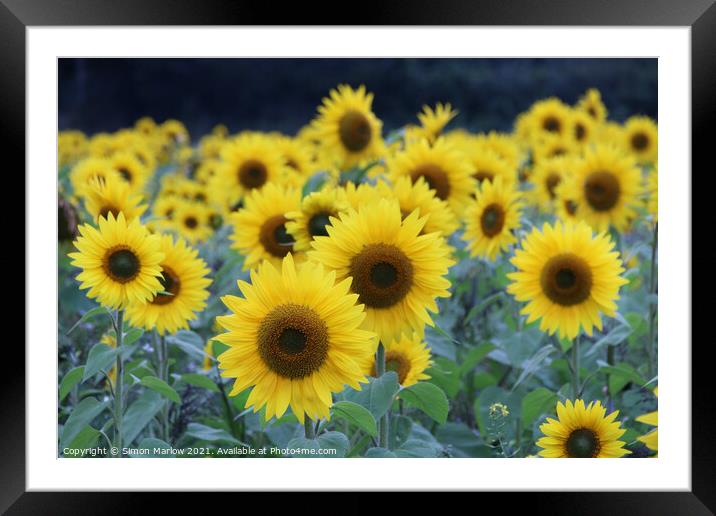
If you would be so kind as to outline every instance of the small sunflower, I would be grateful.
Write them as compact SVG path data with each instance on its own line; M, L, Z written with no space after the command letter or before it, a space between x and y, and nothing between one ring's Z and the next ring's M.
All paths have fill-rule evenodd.
M90 157L78 162L72 169L70 173L70 179L74 193L77 195L83 195L93 180L97 179L103 181L112 176L122 179L117 170L113 168L111 161L104 158L94 158Z
M130 187L128 183L113 176L109 176L105 181L96 178L91 181L84 194L85 207L95 221L102 217L106 217L110 212L116 218L120 212L124 213L126 219L130 221L141 216L148 206L142 203L142 197L131 193Z
M474 181L471 176L472 170L462 153L440 137L432 146L425 140L417 141L407 145L405 149L389 160L388 165L391 181L396 182L401 176L409 176L414 183L422 177L440 200L447 201L455 213L460 216L470 199L470 195L474 188Z
M80 235L73 243L78 252L69 253L73 265L83 270L76 278L81 282L80 289L89 289L87 296L110 308L124 309L129 303L145 303L162 290L161 279L161 265L164 255L161 250L158 236L149 234L146 228L136 219L128 223L123 213L120 212L116 219L112 213L98 219L99 229L87 224L79 226Z
M221 156L223 163L217 170L217 177L221 187L226 189L227 195L233 193L242 196L254 190L259 190L269 183L277 181L284 171L284 159L274 143L268 137L252 134L239 136L223 147Z
M619 297L619 288L628 282L620 276L624 271L618 252L614 251L614 244L606 233L601 233L595 236L589 226L583 222L575 224L558 222L553 225L545 223L541 231L536 227L525 238L511 261L518 271L507 275L513 282L506 288L518 301L527 303L520 313L528 315L527 324L541 318L540 329L551 334L558 332L560 338L574 339L582 329L591 337L593 328L602 329L601 314L614 317L617 307L615 302Z
M314 129L313 136L318 139L337 165L343 169L349 168L363 160L376 158L382 154L384 149L384 143L382 139L382 123L375 115L372 110L373 93L368 93L362 84L356 91L347 85L339 85L337 89L331 90L329 98L323 98L323 104L318 108L319 114L313 123Z
M298 190L281 187L270 183L264 189L253 192L245 198L245 206L231 215L231 221L234 227L232 238L233 242L232 247L245 256L244 265L245 270L254 267L264 260L269 260L276 266L280 266L282 260L289 252L294 251L294 238L287 232L286 223L288 222L287 213L301 210L301 194Z
M467 241L471 256L479 256L494 261L499 253L507 250L517 240L513 233L520 225L520 211L521 205L519 193L510 186L505 186L500 177L493 182L484 181L478 189L477 197L466 210L465 217L467 221L463 240Z
M301 210L287 213L286 229L295 241L294 248L299 251L308 251L311 247L311 243L316 236L328 236L327 227L331 224L330 217L337 217L339 213L347 210L349 206L343 190L329 187L320 191L312 192L301 201Z
M606 121L607 115L607 110L602 100L599 90L592 88L585 92L585 94L579 99L576 108L585 112L597 123L602 123Z
M459 228L458 220L446 201L441 200L435 195L435 191L430 188L423 178L419 178L415 183L408 176L398 177L392 187L383 181L379 181L377 185L378 190L387 198L394 197L398 202L404 218L418 208L420 216L429 216L421 233L429 233L438 232L447 237Z
M645 444L647 448L658 453L658 410L637 417L635 420L648 425L656 427L645 435L637 437L637 440ZM654 388L654 395L658 397L658 388Z
M359 295L359 301L365 305L367 314L364 327L376 333L382 342L398 340L402 334L421 330L425 324L433 324L427 310L437 313L436 297L449 297L450 282L446 277L449 267L454 263L449 257L450 249L438 233L420 234L428 217L420 217L417 210L403 219L397 202L385 199L375 204L345 213L331 220L332 226L327 228L329 236L317 236L312 244L314 250L309 252L309 257L336 271L339 281L352 276L351 291Z
M451 120L457 116L459 112L453 109L450 103L443 104L437 103L435 109L427 105L423 106L423 110L417 116L421 124L422 134L428 141L433 142L441 135L444 129Z
M162 286L162 292L155 295L148 303L138 304L130 303L127 309L127 316L131 326L143 328L148 331L155 329L162 335L189 328L188 321L196 318L196 314L204 309L209 293L207 288L211 281L207 276L209 272L205 262L198 256L198 252L190 247L180 238L175 241L171 235L162 235L160 243L164 258L161 263L162 272L160 282Z
M195 202L184 201L177 204L176 210L172 216L174 227L179 233L191 243L202 242L206 241L212 234L213 230L210 224L210 211L205 205Z
M158 128L160 134L170 143L177 146L189 143L190 138L187 130L183 123L177 120L170 119L161 124Z
M376 350L375 334L359 328L365 317L363 306L357 303L357 295L349 293L350 278L337 281L335 272L326 272L322 265L309 262L297 267L289 253L282 261L279 271L267 260L251 273L251 283L237 282L244 297L227 295L221 299L231 311L230 315L216 317L217 321L227 331L214 339L231 347L218 357L222 376L236 379L230 395L234 396L249 387L253 387L245 405L256 412L266 406L265 419L282 416L289 406L296 417L303 423L305 415L312 419L329 418L333 393L343 391L345 384L360 390L360 382L368 381L361 367Z
M478 134L474 139L475 144L480 148L487 149L497 154L499 158L506 162L512 170L517 170L524 159L524 154L514 137L510 134L496 132L492 131L486 134Z
M509 163L503 159L494 151L482 145L476 145L470 147L466 152L467 160L473 170L472 175L473 179L479 184L486 182L492 182L500 177L504 185L514 185L517 181L516 169L511 167Z
M574 159L566 156L562 156L541 161L533 167L532 175L530 174L529 181L533 186L532 194L535 202L538 206L546 211L550 211L554 206L558 198L558 191L561 184L570 178L574 167Z
M558 157L572 155L577 151L576 145L572 139L566 136L561 136L547 135L533 141L532 152L532 159L535 164L545 160L552 159Z
M624 448L626 443L618 440L626 431L619 421L615 421L619 411L615 411L606 416L606 408L602 406L600 401L591 402L586 407L583 400L578 399L573 403L568 399L565 404L558 402L556 409L558 419L547 418L547 422L541 425L540 429L545 436L539 439L536 443L541 449L539 456L550 458L619 458L632 452Z
M624 141L623 145L627 149L635 156L640 163L653 163L657 160L658 152L658 131L656 123L650 118L645 116L632 116L625 122L622 134Z
M136 158L134 154L125 152L115 153L110 159L112 166L118 171L121 176L130 186L133 192L138 193L143 191L150 174L146 167Z
M574 142L579 146L583 146L589 143L594 138L596 131L596 121L587 113L580 110L573 110L571 113L571 136Z
M344 193L348 203L353 209L358 210L360 207L365 206L379 202L385 195L374 185L367 183L362 183L356 184L350 181L340 187Z
M532 126L531 134L535 137L550 135L563 137L567 136L570 126L570 108L557 98L554 97L536 102L530 109L529 115Z
M315 172L316 168L312 156L313 151L310 145L296 138L285 137L283 136L276 139L276 145L284 160L286 167L296 172L303 177L311 176Z
M432 365L431 354L420 334L416 333L411 336L403 335L399 340L386 345L385 358L385 370L396 372L399 384L403 387L408 387L422 380L427 380L431 378L425 371ZM375 355L370 362L370 367L366 374L376 377Z
M629 222L636 217L636 207L641 189L641 173L631 157L622 153L617 148L606 146L597 146L584 152L584 158L575 163L574 172L574 180L568 183L568 189L563 194L568 198L576 199L577 205L577 216L587 222L598 231L607 231L610 225L623 232L628 226Z
M580 220L577 214L578 213L578 209L577 201L573 198L565 195L563 192L571 189L561 184L557 189L557 197L555 201L555 211L558 218L564 222L576 222ZM570 178L563 180L563 184L570 181L573 179Z

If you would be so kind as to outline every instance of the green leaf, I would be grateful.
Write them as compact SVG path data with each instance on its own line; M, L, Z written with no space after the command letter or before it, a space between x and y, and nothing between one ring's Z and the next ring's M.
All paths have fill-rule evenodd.
M82 377L82 382L93 377L101 370L107 371L115 360L117 355L117 349L102 343L98 343L92 347L89 353Z
M209 390L213 392L219 392L219 389L213 380L204 375L196 373L189 373L181 375L180 380L190 385L200 387Z
M368 409L373 415L376 420L383 416L392 404L395 394L399 391L398 376L394 371L389 371L378 378L370 378L368 385L364 385L360 391L350 390L346 396L347 401L352 401Z
M448 422L439 427L436 433L436 437L439 442L448 446L448 450L452 456L459 457L491 457L491 451L480 438L476 431L472 430L465 423Z
M164 381L154 376L144 376L141 380L141 384L146 387L160 393L160 394L174 402L180 404L181 402L181 398L175 390Z
M349 440L345 435L339 432L327 432L322 434L316 439L308 439L304 437L295 438L288 442L287 447L296 451L290 455L293 457L334 458L341 458L345 456L349 447ZM318 450L335 450L335 452L328 454L318 453ZM309 450L315 450L314 454Z
M475 347L470 350L460 366L459 370L461 377L472 371L495 347L492 343L484 343Z
M72 369L66 373L62 380L60 384L59 393L59 402L62 402L64 399L74 387L76 385L81 382L83 375L84 370L84 366L80 366Z
M162 453L161 450L171 450L171 445L162 440L154 438L145 438L139 443L138 448L144 450L148 450L148 452L136 456L149 458L154 457L159 457L172 456L166 453Z
M367 409L356 403L349 401L339 401L333 405L331 409L334 416L345 420L353 424L368 434L374 437L377 436L377 424L375 419L371 413Z
M67 447L67 448L79 450L86 450L90 448L94 448L100 435L100 431L88 425L83 428ZM70 457L79 457L83 455L68 455Z
M60 448L63 449L73 442L83 429L93 421L107 406L108 402L100 402L93 398L89 397L81 400L71 413L66 422L63 428L62 435L60 441Z
M160 395L154 391L146 391L137 400L130 404L123 417L123 442L127 445L131 444L138 435L154 417L164 404L165 400Z
M553 353L556 349L552 344L547 344L541 348L523 364L523 369L512 387L513 392L522 382L539 369L542 363L549 355Z
M620 363L613 366L603 366L598 370L609 375L609 391L611 395L615 395L619 392L630 382L632 382L642 387L646 382L640 374L630 364L624 363Z
M174 335L167 338L168 344L173 344L177 346L185 352L197 359L202 360L207 356L204 352L204 342L201 336L200 336L194 332L186 330L180 330Z
M543 387L539 387L525 396L522 401L522 420L524 428L528 428L534 420L542 414L554 412L558 398L557 394Z
M449 409L449 402L444 392L437 386L428 382L420 382L401 390L399 396L407 404L415 407L422 411L437 422L441 424L446 422Z
M131 328L124 336L123 341L123 345L129 346L138 340L144 333L143 329L135 328Z
M199 423L189 423L185 435L188 436L193 437L202 441L215 442L221 442L239 445L244 445L240 441L232 436L226 431L222 429L210 427Z
M100 306L92 309L86 312L82 316L65 334L68 335L78 326L82 323L100 314L105 314L110 315L106 308Z
M466 324L479 314L483 312L487 307L504 296L506 294L502 290L491 295L486 298L481 302L473 307L464 319L464 323Z
M385 448L373 447L374 448L369 448L366 452L364 456L367 458L395 458L398 456L391 451Z
M432 366L426 370L426 374L430 376L429 382L434 384L441 388L450 398L454 398L460 390L462 385L458 366L455 362L443 357L436 357Z

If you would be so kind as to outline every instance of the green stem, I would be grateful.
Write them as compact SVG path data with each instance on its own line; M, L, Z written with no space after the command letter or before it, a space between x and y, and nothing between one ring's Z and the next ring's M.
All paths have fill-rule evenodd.
M578 335L573 341L572 350L572 379L573 395L575 400L579 397L580 393L579 366L580 355L579 354L579 344L580 340Z
M161 359L160 366L160 379L168 384L169 361L168 358L168 349L165 336L161 334L160 339L160 355ZM162 439L169 444L169 420L168 416L169 406L169 401L165 400L162 410Z
M648 366L648 374L649 378L653 378L655 371L656 353L656 327L657 303L651 302L649 312L649 336L647 344ZM649 292L652 298L656 293L657 287L657 279L656 266L658 242L658 223L655 223L653 232L652 247L650 270L650 279Z
M390 417L390 406L385 415L381 417L378 423L379 429L379 446L383 448L388 448L389 419ZM376 376L379 377L385 373L386 369L385 349L382 343L379 343L376 355Z
M119 451L116 457L121 457L122 441L123 394L123 359L122 354L124 310L118 310L117 312L115 329L117 354L116 359L116 371L114 393L114 398L115 404L114 411L115 433L114 438L115 446Z
M304 413L304 421L305 437L308 439L315 439L315 429L313 425L313 421L306 415Z

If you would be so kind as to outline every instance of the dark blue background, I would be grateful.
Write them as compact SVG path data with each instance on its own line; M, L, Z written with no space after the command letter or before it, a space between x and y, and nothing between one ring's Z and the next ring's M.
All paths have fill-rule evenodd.
M111 131L130 126L141 116L148 115L159 121L174 117L184 122L194 137L208 132L217 123L225 123L232 132L243 129L274 130L293 133L313 117L322 97L338 84L344 82L356 87L362 83L375 94L374 110L388 130L416 121L415 115L425 103L450 102L462 113L453 124L475 130L510 130L515 116L540 98L555 95L572 104L589 86L600 89L612 119L622 121L631 114L643 114L657 118L657 59L394 59L59 59L59 129L81 129L88 133Z

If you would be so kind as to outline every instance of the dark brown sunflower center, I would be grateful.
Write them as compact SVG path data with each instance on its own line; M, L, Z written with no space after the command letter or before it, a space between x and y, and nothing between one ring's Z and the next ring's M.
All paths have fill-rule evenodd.
M115 219L118 215L121 210L120 210L116 207L112 205L105 205L100 209L99 214L100 217L107 218L110 213L112 214Z
M191 229L195 229L199 224L199 223L196 217L192 216L189 216L184 219L184 223L187 228Z
M586 127L580 123L575 124L575 137L577 141L583 141L586 135Z
M297 162L294 160L290 158L286 160L286 165L291 168L295 170L300 171L300 168Z
M566 449L568 457L573 458L592 458L598 456L600 449L600 442L597 436L592 430L583 428L573 431L568 438L566 444Z
M485 180L492 182L494 178L494 173L491 172L486 170L479 170L473 174L473 178L477 180L477 181L481 183Z
M292 251L294 242L293 238L287 231L285 225L287 219L282 215L276 215L265 221L260 230L259 235L259 239L265 250L274 256L282 258Z
M590 106L587 110L588 113L591 117L596 119L597 118L597 114L596 110L592 107Z
M268 177L268 172L266 166L261 162L257 160L248 160L241 164L238 173L238 179L242 186L247 189L252 189L259 188L264 185Z
M543 127L546 131L551 132L560 132L561 128L561 123L559 119L553 116L547 116L543 121Z
M328 236L327 227L331 225L329 217L335 215L327 212L320 212L315 214L309 219L308 226L309 232L312 237L319 236Z
M214 230L221 228L223 224L223 218L220 214L216 213L212 213L209 218L209 224Z
M562 306L571 306L579 304L589 298L593 283L593 279L591 269L584 259L573 254L568 253L553 257L544 265L541 275L541 286L544 293L552 302Z
M329 343L328 331L325 323L316 312L306 306L293 304L284 304L276 307L264 318L259 327L258 334L258 352L265 364L275 373L285 378L298 379L308 376L319 369L327 358Z
M394 371L398 376L398 383L403 384L410 371L410 360L402 353L395 351L388 351L385 356L385 371ZM377 375L375 364L374 365L371 372L371 376L376 377Z
M103 261L104 269L107 275L111 277L114 281L121 283L127 283L137 276L141 268L140 260L134 252L126 246L121 245L113 248L107 252Z
M372 134L370 123L367 117L358 111L349 111L340 119L339 126L339 133L341 141L346 148L352 152L359 152L365 149L370 142Z
M133 177L131 171L124 167L122 167L118 169L119 174L120 173L124 180L128 181L126 182L131 182Z
M364 246L360 253L351 258L350 273L353 278L353 291L359 295L359 301L369 307L376 308L387 308L394 305L403 299L411 289L413 282L413 265L404 253L398 248L392 245L384 244L372 244Z
M503 230L505 219L505 211L501 205L494 203L489 205L484 209L480 219L481 228L486 237L493 237L499 234Z
M561 178L559 174L552 173L546 178L545 185L547 189L548 194L551 199L555 199L556 195L556 187L560 184Z
M566 212L570 215L575 215L577 210L577 205L574 201L570 200L565 200L564 205Z
M163 264L162 269L162 276L159 280L165 293L158 293L151 302L152 304L163 305L172 302L180 292L181 285L181 281L179 277L173 269Z
M642 151L649 146L649 139L647 135L640 132L638 132L631 136L631 145L634 150L638 151Z
M584 192L587 201L592 208L597 211L608 211L616 205L620 197L620 185L618 179L611 173L607 171L597 171L590 174L586 179L584 186Z
M564 155L568 152L567 151L564 147L557 146L552 149L549 155L549 157L555 157Z
M443 200L448 199L450 192L450 183L448 175L443 169L436 165L432 164L425 164L416 168L410 175L413 183L417 182L418 179L422 177L431 189L435 191L437 197Z

